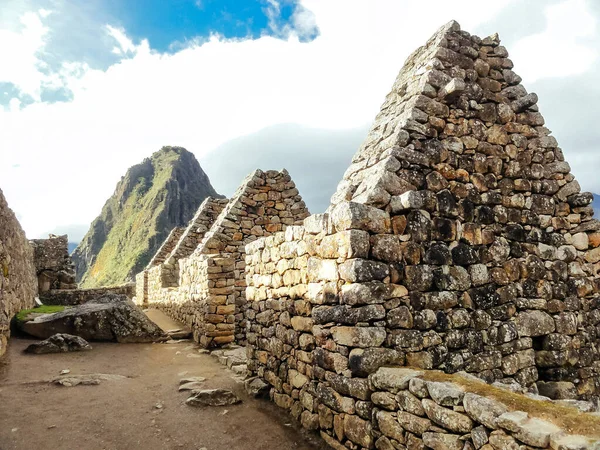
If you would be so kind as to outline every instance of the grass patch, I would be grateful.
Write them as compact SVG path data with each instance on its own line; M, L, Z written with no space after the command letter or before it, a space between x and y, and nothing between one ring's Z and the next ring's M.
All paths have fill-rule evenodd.
M468 392L494 399L504 404L511 410L518 410L526 412L532 417L546 420L560 427L568 434L578 434L596 438L600 437L600 417L587 413L583 413L574 407L566 406L546 401L535 400L513 392L490 385L482 381L477 381L456 375L452 375L439 371L430 371L426 370L420 378L430 381L451 382L461 386Z
M14 317L17 322L24 322L27 316L32 313L49 314L63 311L65 308L65 306L59 305L42 305L35 308L30 309L22 310Z

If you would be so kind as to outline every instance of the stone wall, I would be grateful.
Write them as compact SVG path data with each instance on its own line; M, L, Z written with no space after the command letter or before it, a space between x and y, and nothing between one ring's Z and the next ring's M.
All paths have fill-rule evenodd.
M35 239L30 241L34 251L34 260L38 281L38 288L40 299L44 300L48 291L60 289L76 289L77 285L75 279L75 268L68 251L68 239L67 235L58 236L50 234L48 239Z
M452 21L409 57L372 128L335 193L327 213L306 218L304 224L246 245L248 370L270 383L272 400L298 417L306 428L321 429L335 448L371 448L380 435L371 411L375 404L372 377L382 367L404 365L428 371L436 368L446 373L468 372L483 380L558 399L598 401L600 392L599 323L600 222L593 219L590 194L582 192L536 107L537 97L526 92L497 36L481 39L462 30ZM511 448L510 430L502 425L494 448ZM458 448L459 443L432 444L439 436L427 436L431 448ZM448 432L427 415L436 424L418 434ZM393 447L383 443L378 448L404 448L399 440ZM451 406L461 414L464 403ZM420 440L407 448L423 448ZM404 434L414 431L401 425Z
M14 214L8 205L0 189L0 357L5 353L10 332L10 322L13 316L21 310L33 307L37 293L37 280L32 248Z
M123 285L99 288L77 289L55 289L47 291L43 296L42 301L45 305L77 305L85 303L93 299L101 297L108 294L115 294L124 295L131 299L136 295L136 283L128 283Z
M177 259L177 255L185 256L189 250L182 254L174 251L173 258L168 258L164 264L146 270L146 282L143 276L137 276L138 284L146 283L136 289L145 297L136 299L138 303L162 309L174 318L183 322L192 328L195 340L208 347L235 341L241 342L245 341L245 254L245 245L258 238L283 230L287 226L300 223L309 213L287 171L262 171L258 170L247 176L225 208L223 202L204 205L204 208L223 208L217 218L212 214L198 212L197 217L205 217L205 228L209 228L193 252L188 256ZM203 228L198 227L196 233L197 238L201 235Z
M186 229L185 227L174 227L169 234L163 243L159 248L148 264L147 268L153 267L162 264L167 258L171 253L179 241Z
M270 385L270 398L279 406L285 409L307 429L317 431L332 448L420 449L471 449L475 448L506 449L527 445L537 448L590 448L597 437L593 431L600 423L598 416L584 413L596 411L595 404L576 400L578 394L571 383L539 383L540 392L548 397L532 394L513 380L505 379L490 386L463 371L452 376L436 371L394 367L407 363L407 352L401 347L385 348L386 330L391 321L400 322L403 316L391 306L407 294L404 286L380 283L371 290L355 290L350 283L343 297L345 303L339 304L335 286L340 272L337 261L360 255L367 248L351 237L353 231L342 236L327 235L328 225L325 215L315 215L305 219L305 226L288 227L285 232L255 241L246 247L248 318L247 340L248 368L251 374L259 376ZM431 334L424 333L424 339L432 339Z
M191 255L201 242L204 237L216 220L219 215L229 202L228 198L219 199L208 197L200 206L196 214L181 236L175 247L165 261L173 263Z

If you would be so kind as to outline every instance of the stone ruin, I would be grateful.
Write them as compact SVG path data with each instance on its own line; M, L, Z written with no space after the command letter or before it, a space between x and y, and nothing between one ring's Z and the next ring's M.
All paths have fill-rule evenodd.
M270 398L310 430L317 430L333 449L400 449L545 448L562 449L591 448L595 436L577 423L594 423L595 418L578 411L595 411L600 400L600 222L593 219L592 194L582 192L537 106L537 95L526 91L497 35L482 39L461 30L457 22L450 22L407 59L370 131L340 183L326 213L310 216L286 172L254 172L216 218L212 217L191 241L197 248L177 256L176 246L156 265L138 276L137 302L158 307L193 327L196 340L206 347L235 342L246 346L249 374L263 380L270 389Z
M327 213L307 217L303 224L246 245L247 350L249 371L269 383L271 398L310 429L317 430L333 448L417 449L510 448L592 448L587 438L564 437L556 426L536 417L549 404L539 400L529 411L516 411L526 397L500 404L498 392L478 390L471 376L503 388L573 404L582 399L597 404L600 391L599 329L600 321L600 222L593 219L592 194L582 192L537 106L537 96L526 91L497 35L482 39L461 30L457 22L450 22L407 59L370 131L340 183ZM421 378L445 372L447 384ZM570 414L570 410L554 411L555 418Z
M48 239L33 239L30 242L34 250L34 260L38 281L38 291L40 296L54 289L76 289L77 285L75 279L75 268L68 251L68 239L67 235L58 236L50 234Z
M10 322L13 316L22 309L31 308L35 303L35 297L37 293L37 280L35 267L33 261L33 251L15 215L8 205L0 189L0 357L5 353L10 332Z
M172 232L144 271L136 276L136 302L141 305L160 309L192 328L195 341L206 347L245 341L245 245L254 240L283 230L286 226L299 225L309 213L287 171L265 171L257 170L246 178L230 200L209 198L204 201L185 230Z
M108 294L122 294L129 298L133 298L135 294L135 283L129 283L117 286L97 288L79 289L76 282L75 266L68 252L68 235L58 236L50 234L48 239L34 239L29 241L33 249L33 259L38 281L38 296L41 302L46 305L61 305L70 306L79 305Z

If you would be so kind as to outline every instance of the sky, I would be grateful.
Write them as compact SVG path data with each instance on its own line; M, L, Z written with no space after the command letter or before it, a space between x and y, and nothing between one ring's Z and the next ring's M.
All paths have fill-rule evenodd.
M30 238L43 237L49 232L69 234L72 241L80 240L127 169L166 145L181 145L195 154L217 190L229 197L245 175L255 169L288 169L313 213L324 211L336 186L367 131L406 57L449 20L457 20L463 29L482 37L498 32L527 90L539 94L539 107L584 190L600 193L600 135L599 32L600 3L593 0L498 0L484 4L479 0L446 1L352 0L96 0L0 0L0 187Z

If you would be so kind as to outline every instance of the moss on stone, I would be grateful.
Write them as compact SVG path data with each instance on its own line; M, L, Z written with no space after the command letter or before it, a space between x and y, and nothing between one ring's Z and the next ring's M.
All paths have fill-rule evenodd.
M63 311L65 308L65 306L57 305L42 305L34 308L22 310L16 314L15 319L18 322L25 322L25 320L29 315L33 313L40 314L49 314Z

